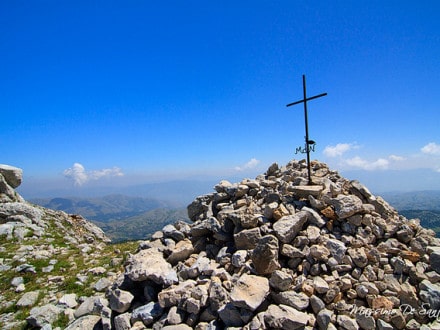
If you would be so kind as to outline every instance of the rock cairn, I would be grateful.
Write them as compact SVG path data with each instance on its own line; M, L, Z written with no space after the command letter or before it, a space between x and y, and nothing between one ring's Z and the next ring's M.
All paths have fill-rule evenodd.
M322 163L312 162L313 185L308 186L305 161L291 161L284 168L273 163L265 174L233 184L225 180L217 184L213 193L198 197L188 206L188 214L193 224L181 222L166 226L149 240L141 243L136 254L131 255L125 267L125 273L108 289L105 299L96 300L90 313L75 320L69 329L77 329L83 321L100 322L104 329L305 329L440 329L440 244L433 231L422 228L418 219L409 220L401 216L380 197L373 196L366 187L358 182L345 179Z

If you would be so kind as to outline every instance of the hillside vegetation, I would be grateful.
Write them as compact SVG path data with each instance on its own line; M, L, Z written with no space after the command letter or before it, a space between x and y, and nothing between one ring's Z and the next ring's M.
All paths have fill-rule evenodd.
M440 237L440 191L414 191L412 192L389 192L381 194L389 203L399 211L399 213L409 219L417 218L421 220L422 226L433 230L436 232L437 237Z
M399 213L409 219L417 218L421 220L421 224L423 227L431 229L435 231L437 237L440 237L440 211L432 210L400 210Z
M188 221L186 209L181 209L175 210L163 208L160 208L151 210L138 215L118 220L114 220L106 222L92 221L101 228L112 241L113 242L122 242L132 240L149 239L154 232L162 229L165 225L173 223L180 220L184 221Z
M176 209L172 207L167 203L156 199L121 195L110 195L98 198L69 198L33 199L32 202L47 208L63 211L70 214L78 214L86 218L101 228L114 243L148 238L156 231L162 229L165 225L179 221L188 221L187 213L185 208Z
M429 210L440 211L440 191L413 191L411 192L390 192L382 193L381 195L387 202L398 210Z
M22 173L20 169L0 164L0 329L31 329L59 327L63 329L79 315L74 310L82 301L82 297L104 292L124 269L123 265L127 258L129 252L133 252L137 243L109 244L109 240L101 229L80 216L45 208L25 201L14 189L21 184Z

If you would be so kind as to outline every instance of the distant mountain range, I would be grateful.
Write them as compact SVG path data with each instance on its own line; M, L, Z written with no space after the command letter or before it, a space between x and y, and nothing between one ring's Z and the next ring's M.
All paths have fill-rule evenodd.
M93 221L96 225L100 227L113 242L122 242L130 240L137 240L148 239L153 233L162 229L165 225L174 223L179 220L189 222L186 208L174 209L158 208L142 213L138 215L118 220L106 221L108 222Z
M29 201L47 208L63 211L72 214L79 214L90 220L102 222L106 222L124 219L155 209L162 208L171 208L172 205L160 200L150 198L134 197L118 194L101 197L87 198L72 197L42 198L30 199Z
M398 210L400 214L409 219L413 219L415 218L419 219L423 227L432 229L437 233L437 237L440 237L440 191L436 190L426 190L422 191L400 192L387 192L380 195L391 205Z
M214 185L218 183L221 179L203 180L180 180L125 186L114 186L80 187L67 186L62 188L52 189L49 188L45 189L37 185L29 186L24 181L23 186L19 187L18 192L27 200L39 200L43 199L44 203L56 196L69 196L68 199L77 198L83 199L85 196L87 199L94 198L101 198L101 196L116 195L121 195L133 197L141 197L163 201L169 206L174 207L183 207L192 202L195 197L206 193L213 192Z
M179 220L188 221L186 208L181 207L177 208L172 204L159 200L150 198L136 197L117 194L100 197L88 198L71 197L43 198L30 199L30 202L55 210L61 210L70 214L79 214L97 225L104 230L107 236L111 238L113 242L120 242L130 240L138 240L147 238L156 231L161 229L167 224L173 223Z
M420 219L423 227L432 229L437 233L437 237L440 237L440 191L433 190L433 191L394 192L381 193L381 196L391 205L397 209L399 213L409 219L416 218Z
M112 240L116 242L132 240L144 239L167 224L173 223L179 220L188 221L186 207L182 206L182 199L178 202L175 200L171 202L153 198L137 197L120 194L115 194L102 197L84 198L77 197L39 198L30 199L31 202L51 209L61 210L71 214L79 214L101 227ZM382 193L381 196L400 212L399 213L408 218L419 218L423 226L435 230L440 237L440 191L418 191L416 192L392 192ZM172 187L149 186L149 193L153 194L155 189L159 195L169 197L171 201L171 195L163 194ZM190 196L186 190L190 185L182 185L178 196ZM191 186L195 191L202 187ZM188 199L188 203L197 195L193 195L192 199ZM143 186L142 190L147 188Z
M401 192L385 192L380 194L387 202L398 210L435 210L440 211L440 191L436 190L429 190L425 191Z
M409 219L417 218L421 220L421 224L423 227L433 229L436 233L438 238L439 236L440 238L440 211L432 210L403 210L399 212L399 213Z

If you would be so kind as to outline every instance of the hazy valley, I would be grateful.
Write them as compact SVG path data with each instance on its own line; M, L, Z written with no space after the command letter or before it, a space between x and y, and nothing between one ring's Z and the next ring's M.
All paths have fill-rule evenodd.
M86 218L100 227L113 242L118 242L130 240L146 239L153 233L167 224L175 222L179 220L188 221L185 207L175 207L178 203L165 202L160 200L151 198L136 197L120 195L109 195L101 197L86 198L72 197L64 197L32 199L31 202L51 209L63 211L70 214L78 214Z

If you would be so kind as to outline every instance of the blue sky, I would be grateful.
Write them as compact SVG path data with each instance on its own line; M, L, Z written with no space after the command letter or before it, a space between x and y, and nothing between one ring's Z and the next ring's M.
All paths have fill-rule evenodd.
M284 105L302 98L302 74L306 74L308 96L327 92L328 96L309 102L309 137L318 143L312 158L326 162L334 169L344 172L356 171L368 183L393 173L400 177L389 189L404 189L440 189L440 20L440 3L436 1L52 1L0 1L0 133L1 163L22 167L25 174L23 189L32 186L43 189L50 185L75 186L128 184L179 178L242 176L246 177L263 172L273 161L283 165L291 159L304 157L293 152L304 140L303 107L299 105L287 109ZM413 186L402 183L409 171L423 171L426 175Z

